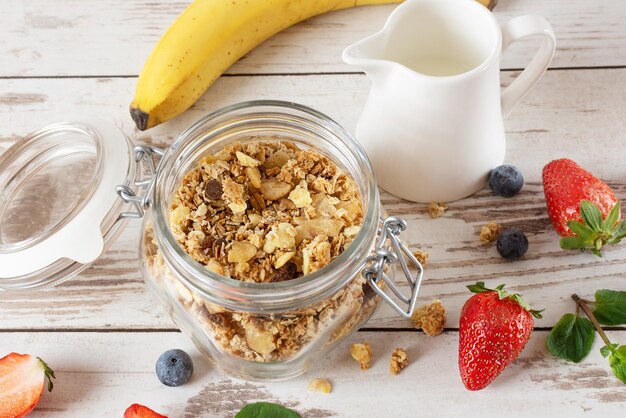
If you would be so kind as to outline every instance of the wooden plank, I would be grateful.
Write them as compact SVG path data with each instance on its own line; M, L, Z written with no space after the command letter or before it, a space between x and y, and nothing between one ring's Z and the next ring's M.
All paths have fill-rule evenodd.
M552 230L545 212L540 179L541 166L553 158L563 156L573 158L613 184L620 198L626 198L626 169L623 149L626 101L614 86L626 85L626 70L595 70L591 71L550 71L507 122L508 161L520 166L528 183L519 196L506 201L483 191L470 198L452 204L443 219L429 219L424 205L414 204L383 194L383 203L390 214L405 217L410 224L406 239L410 246L424 248L431 253L420 300L442 299L449 310L449 327L457 327L459 310L468 295L464 286L481 279L493 285L503 282L524 293L531 304L548 309L538 326L552 326L561 315L573 307L568 295L575 291L588 297L598 288L624 289L623 274L626 269L626 245L609 249L603 259L581 253L560 251L558 237ZM274 98L299 102L323 111L353 130L369 86L367 79L360 75L328 76L236 77L222 78L199 103L181 117L144 133L134 130L126 108L133 87L134 79L72 79L0 80L0 147L6 147L20 136L45 124L70 118L97 116L115 121L135 141L164 145L200 116L227 104L257 98ZM134 220L126 229L119 240L105 256L77 278L52 289L33 292L11 292L0 294L0 329L59 328L95 328L100 329L173 328L172 323L144 289L137 262L137 246L140 224ZM519 227L528 233L531 247L522 261L504 262L492 246L481 246L478 237L479 228L492 219L508 227ZM399 318L390 308L383 306L369 323L369 327L409 327L410 323ZM503 82L508 83L514 74L507 74Z
M189 1L149 0L112 0L107 2L66 0L57 2L52 8L46 0L23 1L19 0L4 0L0 22L4 35L0 40L0 76L13 76L132 75L138 73L150 51L162 34ZM275 36L248 55L228 72L235 74L337 72L356 71L341 61L341 51L350 44L380 29L394 5L386 6L374 6L336 12L301 23ZM586 1L554 0L500 0L495 12L500 22L524 14L539 14L545 16L552 24L558 39L558 49L552 67L608 66L626 65L626 2L610 0ZM503 61L503 68L523 68L536 49L536 41L526 41L512 47L505 55Z
M498 417L509 414L519 417L546 416L587 416L620 416L626 402L624 385L611 374L608 361L599 354L601 342L598 337L591 354L578 365L555 359L544 350L546 331L535 331L520 358L486 389L478 392L466 391L459 377L457 366L457 333L453 332L430 338L421 333L409 332L381 333L358 332L316 364L315 369L296 379L278 383L253 383L230 378L217 371L201 358L188 339L179 333L0 333L0 356L12 351L33 353L46 360L57 374L54 392L44 394L32 418L49 418L75 416L104 417L121 416L125 408L134 403L141 403L171 417L209 416L230 418L245 404L260 401L276 402L293 408L306 417L413 417L420 411L420 416L455 417ZM190 382L178 388L169 388L158 382L153 366L161 352L178 346L190 353L194 360L194 374ZM366 341L372 343L374 354L373 368L363 373L348 352L349 343ZM389 355L396 346L406 348L410 361L410 365L397 376L389 374ZM332 393L327 395L307 392L307 382L314 377L328 378L333 384ZM615 341L626 341L626 330L608 334Z

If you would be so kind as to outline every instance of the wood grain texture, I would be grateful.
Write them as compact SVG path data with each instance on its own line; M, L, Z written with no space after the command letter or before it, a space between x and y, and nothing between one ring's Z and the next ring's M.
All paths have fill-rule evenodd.
M420 301L442 298L449 311L449 327L457 327L460 308L468 296L465 286L480 279L494 286L505 282L522 293L533 306L548 309L538 326L548 327L573 306L568 296L574 292L590 296L598 288L625 289L626 249L624 245L606 250L605 258L560 250L546 214L540 178L541 167L552 158L564 156L575 159L611 183L620 198L626 198L626 155L620 147L626 138L626 123L622 116L626 110L626 100L614 86L626 85L626 70L550 71L507 122L508 161L522 168L527 183L521 194L509 200L495 197L486 189L469 198L452 204L443 218L429 219L425 206L404 201L384 193L381 200L390 214L404 217L410 225L405 237L410 247L428 250L430 255ZM256 98L274 98L297 101L323 111L353 130L369 86L368 80L363 75L223 77L198 104L180 118L141 134L134 129L125 105L132 91L134 79L74 79L0 80L0 97L34 97L44 91L46 99L4 103L0 99L0 148L9 146L16 138L47 123L72 118L99 116L113 121L138 143L149 142L163 146L172 142L178 132L207 112L238 101ZM9 292L0 294L0 329L59 328L133 329L171 329L173 324L144 288L138 266L137 249L140 223L133 220L110 250L90 268L78 277L55 288L32 292ZM523 260L508 263L499 257L494 247L481 245L478 237L480 226L494 219L504 226L522 228L530 239L530 250ZM366 327L410 328L410 322L400 319L388 306L382 306ZM515 74L505 74L502 82L508 83ZM599 144L614 152L598 152ZM566 88L571 94L561 94Z
M305 418L338 417L472 417L603 416L620 416L626 402L625 386L611 374L607 360L599 355L599 338L588 357L577 365L554 359L545 349L546 331L535 331L520 358L487 388L477 392L466 391L460 380L457 367L457 334L453 332L430 338L419 332L374 333L358 332L328 355L315 370L288 382L278 383L253 383L229 378L218 372L199 356L187 338L179 333L0 333L0 352L30 352L42 357L56 372L55 390L45 395L31 416L35 418L76 417L121 417L126 407L135 402L142 403L172 418L210 417L231 418L245 404L258 401L277 402L295 409ZM161 352L178 346L192 354L194 362L194 374L190 382L178 388L169 388L158 382L153 366ZM370 341L375 355L372 368L364 373L349 355L349 343ZM397 347L406 348L410 365L395 377L388 372L391 352ZM308 381L316 377L328 378L333 386L332 394L309 393L306 388ZM608 333L611 339L626 341L626 331Z
M137 75L147 56L162 34L184 8L189 1L151 0L112 0L107 2L66 0L50 8L47 0L4 0L0 20L4 36L0 37L0 77L36 76ZM231 74L309 73L357 71L341 62L341 51L350 44L380 29L394 6L371 6L331 13L299 24L275 36L257 48L229 70ZM495 13L501 22L522 14L542 14L552 23L558 40L558 48L552 67L626 66L626 2L611 0L585 1L555 0L499 0ZM534 53L537 43L531 39L512 46L503 57L503 68L523 68Z

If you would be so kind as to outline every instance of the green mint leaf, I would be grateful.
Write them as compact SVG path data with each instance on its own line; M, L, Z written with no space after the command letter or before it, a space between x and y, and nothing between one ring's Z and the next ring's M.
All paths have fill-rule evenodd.
M620 344L615 343L613 344L608 345L610 346L603 346L600 350L602 356L606 358L607 356L611 354L611 352L615 350L619 345Z
M626 324L626 291L617 291L602 289L595 292L595 301L593 304L594 308L593 312L599 322L604 325L619 325Z
M611 234L616 225L620 217L620 202L617 202L615 206L611 210L603 222L602 226L602 230L607 234Z
M601 230L603 220L602 215L600 209L596 205L589 201L583 200L580 204L580 213L583 220L592 230L597 231Z
M248 404L235 415L235 418L302 418L299 414L292 410L274 403L262 402L256 402L258 403Z
M593 325L589 319L580 317L574 314L569 313L564 315L555 325L549 334L547 340L547 348L556 357L577 363L581 361L591 350L595 336L595 331Z
M620 380L626 384L626 345L619 346L615 348L615 344L609 349L611 352L609 358L609 364L615 376Z
M570 220L567 224L572 233L579 237L584 241L590 240L595 233L585 223L577 221Z
M560 241L560 247L567 250L578 249L584 249L588 247L587 241L580 237L576 236L565 236Z

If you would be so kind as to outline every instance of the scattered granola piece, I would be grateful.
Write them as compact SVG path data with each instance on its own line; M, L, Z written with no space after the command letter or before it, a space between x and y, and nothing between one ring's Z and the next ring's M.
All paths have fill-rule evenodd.
M501 226L495 222L490 222L489 224L482 226L480 234L480 238L482 242L486 244L492 242L496 240L501 230Z
M429 253L418 249L413 252L413 254L423 267L427 264L428 256L429 258Z
M311 392L318 392L328 394L332 391L332 386L328 380L319 378L314 378L309 382L308 386L308 390Z
M397 375L403 369L408 365L409 361L405 349L401 348L396 348L392 354L391 359L390 370L392 374Z
M429 202L428 210L431 218L436 218L440 217L444 214L447 209L447 205L448 204L444 203L431 202L430 204Z
M367 342L363 343L356 343L351 345L350 349L350 353L353 358L360 364L361 370L365 370L369 369L371 365L372 353L371 345Z
M446 322L446 311L444 306L441 301L437 299L430 304L422 306L415 310L415 311L411 318L414 323L416 328L420 328L429 336L434 336L440 334L444 329Z

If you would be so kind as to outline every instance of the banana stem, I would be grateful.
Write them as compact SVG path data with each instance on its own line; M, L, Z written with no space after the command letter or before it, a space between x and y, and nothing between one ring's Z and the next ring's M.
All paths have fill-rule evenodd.
M587 304L585 300L581 299L577 294L572 294L571 297L576 303L585 313L591 321L604 342L607 347L611 347L611 343L595 316L590 309Z

